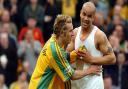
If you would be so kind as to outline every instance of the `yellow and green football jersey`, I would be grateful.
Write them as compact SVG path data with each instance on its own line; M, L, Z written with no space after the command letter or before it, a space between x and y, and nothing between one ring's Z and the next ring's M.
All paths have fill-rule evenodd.
M68 57L68 53L65 52L63 48L59 47L59 46L56 42L55 36L53 35L50 39L45 45L40 53L39 57L38 58L36 66L31 78L29 86L29 89L70 89L71 87L70 81L70 77L73 75L74 71L70 65L67 59Z

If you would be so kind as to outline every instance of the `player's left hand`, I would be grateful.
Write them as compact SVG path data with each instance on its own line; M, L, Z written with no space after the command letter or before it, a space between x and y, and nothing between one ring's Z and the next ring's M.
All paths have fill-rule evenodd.
M92 63L93 56L87 51L79 51L79 50L75 53L77 53L77 55L79 58L80 59L86 62L87 63Z

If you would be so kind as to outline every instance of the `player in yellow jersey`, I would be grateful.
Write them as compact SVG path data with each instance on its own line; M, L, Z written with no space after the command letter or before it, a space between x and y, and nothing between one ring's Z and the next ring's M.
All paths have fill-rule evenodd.
M70 65L69 61L70 61L72 57L70 57L72 53L67 53L65 50L65 49L67 45L71 40L71 38L73 35L73 29L72 20L70 16L64 15L58 15L55 21L54 26L54 31L51 37L48 41L44 46L38 58L36 66L31 78L29 86L29 89L71 89L71 86L70 79L76 80L74 79L79 79L87 75L92 74L98 74L100 71L101 73L101 67L97 66L92 66L85 70L74 70Z

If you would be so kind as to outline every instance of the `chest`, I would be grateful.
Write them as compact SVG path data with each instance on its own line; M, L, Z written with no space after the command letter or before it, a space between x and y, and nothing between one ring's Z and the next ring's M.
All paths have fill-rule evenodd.
M75 49L78 49L81 45L85 45L85 46L89 53L90 52L91 54L95 54L93 55L97 54L98 50L99 52L98 48L98 45L97 38L94 31L93 31L89 34L81 34L78 32L75 39Z

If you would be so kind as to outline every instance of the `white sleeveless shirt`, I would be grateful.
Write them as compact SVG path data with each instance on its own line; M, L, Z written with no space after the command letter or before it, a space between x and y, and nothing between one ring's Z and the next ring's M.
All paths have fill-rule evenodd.
M85 45L85 46L90 54L93 56L98 57L102 56L102 53L98 50L96 49L94 40L95 34L98 28L95 26L93 26L93 28L91 32L85 40L83 41L80 40L81 31L81 27L78 27L78 31L75 39L75 49L79 48L81 45ZM104 89L103 78L102 79L102 74L101 72L100 76L96 75L90 75L86 76L83 78L75 81L76 83L76 85L77 89ZM82 67L82 69L87 69L90 65L91 64L87 64L82 62L83 64L84 65L77 63L76 62L76 67Z

